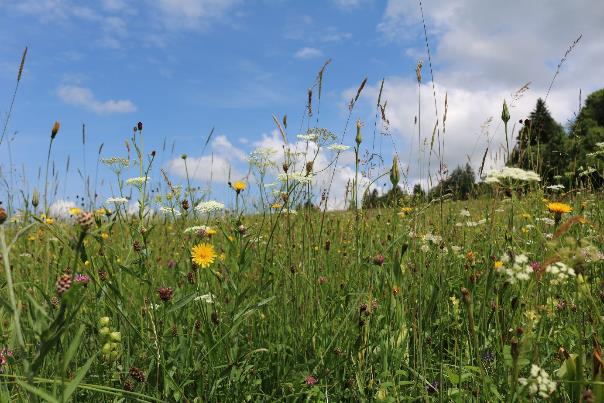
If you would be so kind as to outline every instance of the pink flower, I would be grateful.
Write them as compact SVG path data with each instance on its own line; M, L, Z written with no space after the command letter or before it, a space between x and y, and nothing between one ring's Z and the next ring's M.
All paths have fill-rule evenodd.
M307 375L305 379L306 384L310 387L314 386L317 382L317 379L313 376L311 375Z

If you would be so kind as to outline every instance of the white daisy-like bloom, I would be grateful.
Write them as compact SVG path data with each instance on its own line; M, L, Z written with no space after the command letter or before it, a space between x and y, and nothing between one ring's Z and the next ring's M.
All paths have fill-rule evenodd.
M556 262L546 267L546 273L552 274L556 278L551 281L552 284L560 284L567 280L570 277L575 277L575 273L574 269L568 266L562 262Z
M203 214L208 213L216 212L224 209L225 205L221 203L216 201L206 201L208 202L203 202L199 204L195 207L196 211Z
M296 215L297 213L297 211L292 209L283 209L283 213L284 212L288 214Z
M112 198L108 198L105 202L105 204L114 204L118 205L122 204L126 204L130 201L126 198L122 197L110 197Z
M430 249L428 245L429 244L422 244L420 247L421 251L426 252L428 252Z
M463 217L470 217L471 215L470 211L466 208L465 208L460 211L460 215Z
M282 173L278 175L278 179L282 182L291 181L298 182L302 184L306 184L311 183L313 179L312 175L307 175L299 173L292 173L290 174Z
M135 177L127 179L126 182L128 185L135 186L140 188L144 184L150 180L151 179L147 176L143 177Z
M164 213L162 214L167 214L171 215L180 216L181 214L181 212L171 207L162 206L161 208L160 206L160 212Z
M595 144L596 146L596 147L600 148L604 148L604 142L599 142Z
M345 145L341 144L332 144L326 147L328 148L328 149L335 152L341 152L350 149L350 146Z
M204 302L209 304L213 304L215 300L216 296L211 293L209 293L207 294L201 295L194 298L195 301L199 301Z
M459 253L460 252L462 248L461 247L456 245L452 245L451 248L452 251L456 253Z
M519 378L518 380L521 385L528 386L529 395L537 395L542 398L546 399L550 397L550 395L554 393L557 387L556 381L551 380L549 375L545 370L534 364L532 364L529 378Z

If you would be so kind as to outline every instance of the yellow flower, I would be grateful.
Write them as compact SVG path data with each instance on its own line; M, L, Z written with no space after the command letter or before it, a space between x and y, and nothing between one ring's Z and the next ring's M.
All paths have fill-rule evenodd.
M245 190L246 186L247 186L245 182L241 181L235 181L232 185L233 189L238 193L244 190Z
M46 218L45 221L46 224L51 225L54 223L54 219L52 218Z
M525 219L530 219L531 217L531 215L527 213L523 213L522 215L521 213L521 217Z
M274 209L281 209L282 205L278 203L274 203L271 207Z
M556 202L552 202L547 205L548 210L552 213L558 214L562 214L569 213L572 211L572 207L569 205L564 203Z
M80 208L76 207L71 207L69 210L70 215L78 215L83 211Z
M103 232L101 235L101 238L105 240L109 238L109 234L107 232Z
M201 243L194 246L191 251L191 256L193 263L202 268L208 267L215 261L216 255L213 245L208 243Z
M499 260L494 263L494 268L497 269L501 269L504 265L503 261Z
M216 234L217 232L216 230L210 227L209 227L205 229L205 235L209 237Z
M101 216L105 215L107 211L105 208L100 208L95 211L95 213L96 215Z
M89 267L90 265L90 261L88 260L87 259L84 263L85 267Z
M401 217L404 217L410 213L413 209L414 208L409 207L403 207L399 210L401 211L397 214Z

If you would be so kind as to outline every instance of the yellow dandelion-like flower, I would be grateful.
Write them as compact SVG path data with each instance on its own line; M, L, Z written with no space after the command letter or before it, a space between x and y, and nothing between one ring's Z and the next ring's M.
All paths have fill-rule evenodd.
M70 216L71 215L78 215L83 211L79 208L77 207L73 207L69 209Z
M106 215L107 211L105 208L100 208L95 211L95 215L100 216Z
M194 246L191 250L191 256L193 263L202 268L209 267L214 261L216 257L216 253L212 244L206 243L201 243Z
M497 269L501 269L504 265L503 261L499 260L494 263L494 268Z
M547 205L548 210L552 213L558 214L562 214L569 213L572 211L572 207L569 205L564 203L556 202L552 202Z
M278 203L274 203L271 207L274 209L281 209L282 205Z
M408 214L412 212L413 208L411 207L402 207L399 212L398 214L400 217L404 217L408 215Z
M246 183L242 181L235 181L232 185L233 189L238 193L246 189Z
M45 223L49 225L52 225L54 223L54 219L52 218L45 218Z
M109 238L109 234L107 232L103 232L101 235L101 238L105 240Z
M205 230L205 235L209 237L214 235L218 232L213 228L209 227L206 229Z

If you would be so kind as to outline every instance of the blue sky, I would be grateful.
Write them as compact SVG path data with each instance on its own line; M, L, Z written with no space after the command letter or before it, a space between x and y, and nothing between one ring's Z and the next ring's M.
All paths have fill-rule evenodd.
M39 166L44 164L50 128L56 119L63 125L52 152L57 166L63 168L69 154L72 168L65 185L61 182L59 198L71 198L83 190L74 168L83 169L81 126L87 124L87 172L92 175L98 147L104 143L103 156L124 155L124 143L136 121L144 122L147 149L161 150L165 138L169 148L157 157L178 183L182 178L182 169L170 160L185 152L196 162L208 132L215 126L215 137L207 152L239 174L246 172L244 156L260 144L278 146L271 115L288 115L291 136L298 134L309 88L323 62L332 59L325 76L319 125L341 135L348 112L346 104L365 75L369 79L352 119L363 119L366 131L372 131L379 80L386 78L390 138L385 140L384 157L390 160L393 142L409 172L409 182L425 182L415 161L417 146L413 121L418 104L414 70L418 59L425 59L423 99L425 133L432 132L435 112L418 2L402 0L336 0L314 1L274 0L160 0L156 1L112 0L79 2L64 0L0 0L0 111L3 117L8 108L23 47L29 47L25 69L9 125L14 171L20 173L25 166L27 181L16 179L19 190L42 185L36 178ZM571 8L562 1L506 4L465 0L452 5L444 0L423 1L432 53L438 104L442 115L444 94L448 93L450 108L447 164L452 166L469 161L476 164L488 144L494 151L502 138L496 122L485 135L482 126L490 116L498 116L502 101L530 80L532 91L517 103L516 116L527 114L538 96L543 96L560 58L572 40L582 33L582 40L565 63L548 102L555 117L564 122L576 109L579 88L585 93L604 85L592 66L602 65L603 9L597 1L577 1ZM0 146L2 172L9 171L6 142ZM225 189L224 176L214 175L216 190ZM335 186L341 191L348 178L344 173ZM203 168L197 182L207 184L208 176ZM110 178L109 170L101 168L101 178ZM111 196L107 182L101 194ZM496 153L488 161L497 165Z

